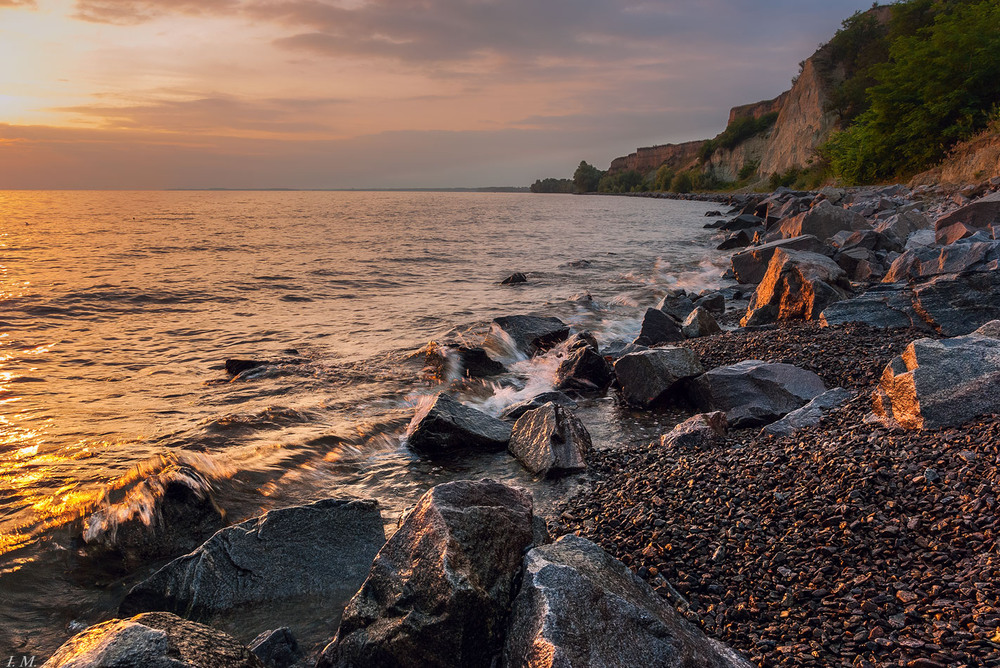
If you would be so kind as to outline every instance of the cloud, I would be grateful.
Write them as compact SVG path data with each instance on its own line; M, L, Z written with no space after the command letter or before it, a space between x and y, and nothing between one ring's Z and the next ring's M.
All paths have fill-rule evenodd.
M35 0L0 0L0 8L8 8L21 7L34 8L37 6Z
M173 14L202 15L214 15L231 13L239 7L239 0L77 0L74 17L87 22L123 25L132 25L150 21L161 16Z

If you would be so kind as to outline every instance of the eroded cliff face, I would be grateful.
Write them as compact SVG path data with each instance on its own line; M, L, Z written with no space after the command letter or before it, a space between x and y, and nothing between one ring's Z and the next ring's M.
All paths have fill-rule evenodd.
M787 95L762 156L758 172L762 177L775 173L783 173L794 167L806 167L815 159L815 149L829 138L830 134L837 128L838 118L837 113L824 111L824 106L827 101L826 86L811 57L805 61L802 72Z
M711 174L720 181L737 181L741 170L749 163L755 163L759 165L762 160L768 145L769 134L765 133L750 138L731 149L720 148L714 152L704 166L704 171Z
M678 144L669 144L639 148L633 153L613 160L608 171L612 173L634 170L644 174L657 170L661 166L665 164L676 170L687 169L695 165L700 150L705 141L699 140Z
M1000 133L987 131L972 139L958 144L941 164L914 177L911 182L911 186L940 184L949 185L975 184L1000 176Z
M767 114L781 111L788 96L791 91L786 91L773 99L733 107L730 111L728 125L740 118L759 118Z

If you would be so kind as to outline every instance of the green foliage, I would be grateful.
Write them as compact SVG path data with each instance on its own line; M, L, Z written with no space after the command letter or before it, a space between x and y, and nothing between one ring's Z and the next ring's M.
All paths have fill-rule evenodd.
M654 179L653 190L660 191L666 191L670 189L670 186L675 174L674 170L667 165L662 165L657 171Z
M597 189L600 181L605 172L589 164L585 161L582 161L574 172L573 181L576 192L580 193L595 192Z
M736 119L728 125L724 132L714 139L706 141L699 150L699 158L702 162L707 161L717 149L732 149L744 141L771 128L776 123L778 112L770 112L757 118L751 117L741 117Z
M681 172L675 175L670 184L669 190L676 193L688 193L692 191L694 187L694 184L692 174L689 170L685 172Z
M574 181L569 179L546 178L537 180L530 186L531 193L572 193L574 190Z
M875 83L872 70L873 66L885 62L889 54L889 26L880 23L875 15L869 12L857 12L842 23L842 27L822 50L815 62L821 73L829 82L833 77L833 70L837 68L842 79L831 88L826 110L836 111L843 121L849 121L867 109L866 90Z
M760 165L759 161L747 161L740 169L737 176L739 181L744 181L755 175Z
M921 1L913 12L923 7L924 14L936 10L933 24L919 28L912 34L905 34L916 20L910 15L906 26L900 25L898 35L890 44L888 61L870 68L877 83L867 90L869 106L845 131L835 134L824 147L836 174L848 183L868 183L916 173L943 157L951 146L986 127L994 107L1000 100L1000 17L1000 0L932 4L928 7Z
M605 173L601 178L598 184L597 191L604 193L617 193L640 192L646 189L643 175L639 172L634 170L627 171L614 174Z

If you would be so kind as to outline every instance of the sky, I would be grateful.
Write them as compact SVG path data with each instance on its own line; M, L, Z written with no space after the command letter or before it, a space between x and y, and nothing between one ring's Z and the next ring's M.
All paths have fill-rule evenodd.
M548 176L569 177L581 159L605 169L613 158L644 146L712 137L724 128L730 106L772 98L788 88L800 62L833 34L843 19L872 3L845 0L335 0L0 0L0 188L322 188L522 186Z

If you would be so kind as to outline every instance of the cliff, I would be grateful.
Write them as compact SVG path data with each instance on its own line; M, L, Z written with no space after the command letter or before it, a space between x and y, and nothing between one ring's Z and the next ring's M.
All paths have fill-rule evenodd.
M663 165L667 165L674 169L686 169L695 166L699 152L706 140L700 140L678 144L669 144L638 148L636 152L613 160L608 170L612 174L625 171L634 170L644 174L656 170Z
M949 185L975 184L995 178L1000 177L1000 131L987 131L974 138L956 145L941 164L914 177L910 183L911 186L940 184Z
M737 120L743 118L759 118L769 113L780 112L790 92L786 91L774 99L733 107L730 111L728 125L732 124Z

